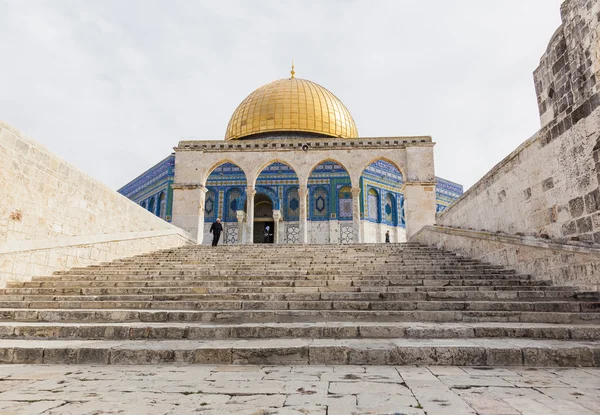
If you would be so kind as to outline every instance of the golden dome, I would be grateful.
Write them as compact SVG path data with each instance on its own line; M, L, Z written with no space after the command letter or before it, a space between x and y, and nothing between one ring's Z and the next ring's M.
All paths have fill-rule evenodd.
M248 96L237 108L230 119L225 136L225 140L233 140L257 134L273 132L301 132L321 134L326 136L350 138L358 137L358 132L353 119L348 110L338 98L325 88L308 80L295 78L293 70L291 78L276 80L257 89Z

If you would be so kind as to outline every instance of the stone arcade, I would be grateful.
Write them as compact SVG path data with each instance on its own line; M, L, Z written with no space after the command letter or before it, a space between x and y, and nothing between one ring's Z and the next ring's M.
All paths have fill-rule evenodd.
M225 141L182 141L175 149L175 155L170 156L119 190L140 205L196 236L200 244L209 242L208 228L218 216L223 220L225 244L263 242L263 233L267 225L274 231L270 243L325 243L384 242L386 231L390 231L392 242L402 242L424 225L434 223L436 211L442 211L462 194L462 186L434 176L433 144L431 137L358 137L358 130L348 110L330 91L310 81L297 78L292 67L291 77L272 82L257 89L242 102L232 116L227 129Z

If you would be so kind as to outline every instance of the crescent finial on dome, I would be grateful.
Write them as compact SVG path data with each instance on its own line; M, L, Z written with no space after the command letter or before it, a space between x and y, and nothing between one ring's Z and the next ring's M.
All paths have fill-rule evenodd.
M294 61L292 60L291 78L293 78L291 79L295 78L295 73L296 73L294 69L295 69L294 65Z

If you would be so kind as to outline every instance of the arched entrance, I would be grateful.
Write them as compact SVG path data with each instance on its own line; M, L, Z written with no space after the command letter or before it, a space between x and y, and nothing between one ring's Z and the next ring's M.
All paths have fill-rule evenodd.
M259 193L257 192L254 199L254 215L253 238L253 243L273 243L274 224L273 213L273 203L269 196L263 193ZM266 232L269 237L264 237Z

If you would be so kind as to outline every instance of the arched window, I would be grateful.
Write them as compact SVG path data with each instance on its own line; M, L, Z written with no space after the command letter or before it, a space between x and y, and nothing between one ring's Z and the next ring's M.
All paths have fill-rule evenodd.
M142 201L140 204L142 208L146 209L147 206L146 201Z
M157 210L156 214L163 219L165 218L166 214L166 197L164 192L162 192L159 196L158 201Z
M379 222L379 194L376 189L372 188L368 188L367 197L368 219Z
M204 208L205 215L205 219L216 220L217 210L216 194L214 190L210 189L206 192Z
M384 210L384 214L385 222L393 225L397 225L396 220L396 203L394 195L391 193L387 193L385 199Z
M226 216L225 220L230 221L237 221L237 210L243 210L243 207L241 199L242 198L242 194L241 190L237 188L233 188L227 193L226 204L226 211L225 216Z
M285 220L290 221L295 221L299 220L299 210L300 204L298 192L298 187L292 187L287 190L286 197L285 202L286 200L285 207Z
M155 199L156 198L152 197L149 202L148 206L148 210L153 213L155 213Z
M318 187L312 191L312 218L318 220L329 220L329 211L328 207L329 203L328 198L328 193L326 189L322 187Z
M339 189L338 194L338 201L339 219L347 219L352 218L352 191L350 186L344 186Z

